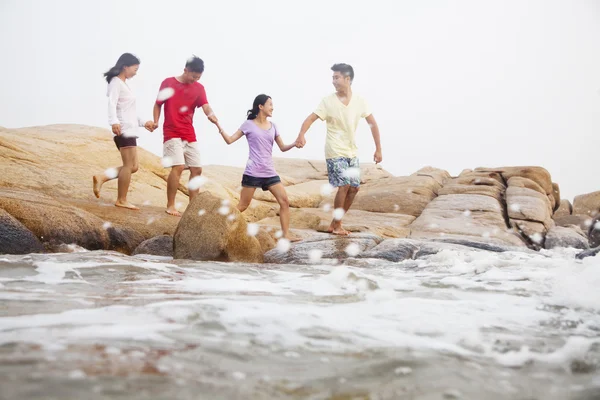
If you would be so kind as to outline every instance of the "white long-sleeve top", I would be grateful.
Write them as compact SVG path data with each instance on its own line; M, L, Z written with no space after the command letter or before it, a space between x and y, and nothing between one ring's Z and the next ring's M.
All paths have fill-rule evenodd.
M114 77L108 85L107 95L108 97L108 119L109 125L120 124L122 134L127 137L137 137L137 131L139 127L144 126L144 121L138 117L136 107L136 100L134 94L126 83L118 77Z

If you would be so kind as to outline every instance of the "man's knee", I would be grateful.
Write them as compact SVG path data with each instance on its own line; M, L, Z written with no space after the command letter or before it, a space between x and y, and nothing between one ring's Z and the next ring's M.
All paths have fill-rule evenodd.
M180 176L183 172L185 167L186 166L182 165L171 166L171 173Z
M137 172L139 167L138 164L134 164L131 168L131 173L135 173Z
M338 190L338 194L339 193L345 194L348 193L349 189L350 189L350 185L345 185L343 186L339 186L337 190Z
M202 173L202 167L190 167L190 175L191 177L200 176Z

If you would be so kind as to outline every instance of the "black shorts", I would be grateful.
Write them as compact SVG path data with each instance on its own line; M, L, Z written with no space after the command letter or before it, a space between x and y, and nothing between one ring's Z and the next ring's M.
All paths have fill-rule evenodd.
M267 178L254 177L249 175L244 174L242 181L242 186L252 188L262 188L263 191L267 191L270 187L281 182L280 176L267 177Z
M118 136L114 136L114 141L118 149L126 147L133 147L137 146L137 138L135 137L126 137L122 135Z

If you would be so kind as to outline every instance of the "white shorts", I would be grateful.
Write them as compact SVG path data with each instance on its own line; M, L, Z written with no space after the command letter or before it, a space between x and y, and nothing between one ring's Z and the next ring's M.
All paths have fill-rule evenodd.
M172 166L183 165L187 167L202 167L201 163L200 154L198 147L198 142L188 142L178 138L173 138L163 143L163 157L169 157Z

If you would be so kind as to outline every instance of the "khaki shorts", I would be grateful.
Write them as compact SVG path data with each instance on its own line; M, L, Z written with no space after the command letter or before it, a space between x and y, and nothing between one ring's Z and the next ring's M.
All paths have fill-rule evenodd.
M200 153L198 149L198 142L191 142L183 141L179 138L173 138L163 143L163 157L170 157L173 166L184 165L187 167L201 167Z

